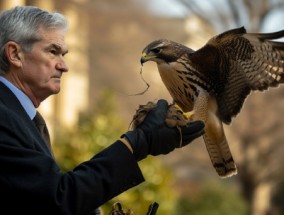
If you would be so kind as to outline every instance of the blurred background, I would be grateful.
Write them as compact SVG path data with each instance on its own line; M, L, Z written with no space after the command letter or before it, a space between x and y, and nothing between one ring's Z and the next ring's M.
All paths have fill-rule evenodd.
M0 0L0 10L8 9L17 5L34 5L50 11L59 11L68 17L70 27L66 40L70 52L65 58L71 70L63 77L61 93L43 102L40 108L47 121L51 132L56 159L64 171L70 170L80 163L91 158L95 154L112 143L127 130L138 105L162 98L172 101L160 78L155 63L147 63L141 69L140 60L141 52L148 43L156 39L165 38L184 44L194 49L200 48L213 36L229 29L244 26L248 32L270 32L284 29L284 0L278 0L148 0ZM125 209L130 208L137 215L145 215L150 203L156 201L160 205L157 214L170 215L229 215L280 215L284 213L284 86L261 93L254 93L248 97L241 112L225 130L234 157L238 167L238 174L230 178L220 179L212 166L202 139L198 139L188 146L163 157L151 157L139 163L147 181L102 205L103 214L108 214L113 203L120 201ZM145 91L147 87L141 76L140 71L150 87ZM135 95L144 91L143 95Z

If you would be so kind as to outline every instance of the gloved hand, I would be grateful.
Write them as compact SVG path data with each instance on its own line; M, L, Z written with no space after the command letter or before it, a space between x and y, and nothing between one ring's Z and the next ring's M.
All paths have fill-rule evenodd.
M204 134L204 130L205 124L201 121L197 121L188 123L187 126L181 127L181 132L176 128L171 128L166 125L165 121L167 113L168 107L167 101L163 100L159 100L155 108L147 115L145 119L135 130L126 132L122 137L126 138L133 150L134 155L138 161L146 158L149 154L154 156L162 154L167 154L172 151L176 148L182 147L188 144L193 140L198 137Z

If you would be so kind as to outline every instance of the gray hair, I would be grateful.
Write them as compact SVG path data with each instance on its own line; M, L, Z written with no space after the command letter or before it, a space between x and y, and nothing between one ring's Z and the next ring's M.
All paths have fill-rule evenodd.
M41 40L41 36L39 31L40 27L47 29L53 28L62 29L63 31L67 31L68 26L66 17L61 14L56 12L50 12L46 11L34 6L18 6L9 10L3 11L0 15L0 74L9 71L10 65L5 53L5 44L10 41L18 42L23 49L23 50L28 52L32 50L32 45L37 41Z

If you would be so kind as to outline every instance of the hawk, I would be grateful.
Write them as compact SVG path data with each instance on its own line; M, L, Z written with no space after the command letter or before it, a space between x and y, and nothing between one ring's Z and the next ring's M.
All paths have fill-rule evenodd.
M165 39L156 40L147 45L142 52L141 64L150 61L156 62L160 76L162 80L174 101L184 112L189 112L192 116L192 120L203 120L205 123L205 133L203 136L204 141L212 163L219 176L223 178L237 174L237 168L230 150L223 128L223 124L230 124L233 118L239 114L246 98L253 91L264 91L271 87L276 87L284 82L284 43L271 40L284 37L284 30L272 33L247 33L245 28L241 27L224 32L212 38L201 48L195 51L181 44Z

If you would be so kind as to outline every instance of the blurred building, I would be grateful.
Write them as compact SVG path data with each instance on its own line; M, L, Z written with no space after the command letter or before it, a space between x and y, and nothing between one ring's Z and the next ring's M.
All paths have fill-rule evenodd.
M0 10L8 9L18 5L33 5L51 11L58 11L67 16L69 23L69 30L65 38L69 51L65 58L69 68L69 72L63 75L60 93L45 100L40 107L40 112L44 115L50 130L51 136L54 137L56 131L63 127L72 127L77 121L81 113L91 110L95 105L102 91L107 89L113 92L117 107L117 113L130 122L130 119L138 105L153 100L161 98L165 98L171 101L170 97L161 80L157 71L156 65L150 63L144 66L143 78L150 84L149 90L144 94L140 96L130 96L145 91L146 85L141 78L140 73L141 68L140 61L141 50L150 42L156 39L165 38L181 42L185 41L187 37L185 33L184 20L180 18L157 17L149 13L133 0L123 0L123 3L112 0L105 1L95 0L0 0Z
M87 26L88 21L85 15L79 6L81 1L71 1L67 4L64 4L64 1L48 0L50 1L34 0L1 0L0 7L1 10L7 9L19 5L34 5L50 11L59 11L68 16L69 24L69 32L66 36L66 42L72 54L66 55L66 60L70 69L68 73L62 80L62 90L58 95L52 96L43 102L40 107L40 110L43 114L49 126L52 137L58 124L63 124L66 126L72 126L77 120L78 112L85 110L87 106L88 86L88 67L89 63L86 54L88 51L88 37L87 39L88 30Z

